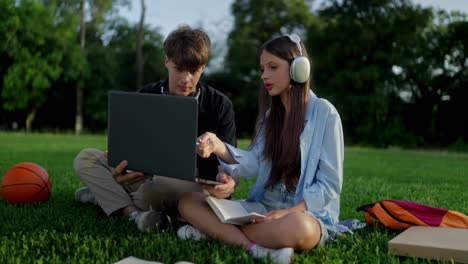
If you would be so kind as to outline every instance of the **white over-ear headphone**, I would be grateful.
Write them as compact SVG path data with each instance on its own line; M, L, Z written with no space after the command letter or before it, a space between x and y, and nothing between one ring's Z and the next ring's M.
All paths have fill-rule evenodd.
M302 47L300 41L301 43L300 37L296 34L294 33L290 35L286 35L289 39L297 45L300 55L294 58L290 65L290 78L294 81L298 83L304 83L309 79L310 73L310 63L307 57L303 56Z

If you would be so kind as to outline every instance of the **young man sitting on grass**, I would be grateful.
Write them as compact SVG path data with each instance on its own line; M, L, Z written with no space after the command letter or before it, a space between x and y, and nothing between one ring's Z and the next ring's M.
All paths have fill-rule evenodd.
M159 226L166 217L166 212L177 211L177 202L182 193L190 191L201 191L199 184L163 177L145 175L141 172L135 172L125 171L127 161L122 161L115 169L107 165L107 152L96 149L87 148L80 151L74 161L74 168L77 175L85 186L75 190L75 200L84 203L93 203L99 205L108 216L115 215L123 215L135 221L139 230L144 231L150 231ZM139 92L145 93L164 94L170 96L191 96L198 99L198 136L210 131L217 134L223 141L236 145L236 133L232 103L224 94L213 88L199 82L200 77L203 72L208 61L211 48L211 43L209 37L204 31L186 26L182 26L170 33L164 43L165 63L168 73L168 78L145 86ZM201 178L207 178L203 174L207 172L217 172L218 161L214 155L207 159L197 158L197 167Z

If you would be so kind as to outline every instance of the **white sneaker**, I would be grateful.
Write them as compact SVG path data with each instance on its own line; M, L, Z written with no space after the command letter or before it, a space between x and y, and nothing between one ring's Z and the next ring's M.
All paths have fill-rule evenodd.
M84 186L79 188L75 191L75 201L86 204L87 203L91 203L97 205L97 202L94 195L90 190L88 187Z
M180 239L185 240L191 239L197 241L208 238L207 237L207 236L199 231L199 230L190 225L184 225L178 229L177 234Z
M157 211L151 210L149 211L145 211L138 214L134 219L138 229L143 232L150 232L156 229L161 226L162 222L162 213Z
M249 250L249 253L255 258L263 258L268 257L275 263L277 263L288 264L292 262L294 254L294 252L293 248L288 248L272 249L266 248L256 244L254 247Z

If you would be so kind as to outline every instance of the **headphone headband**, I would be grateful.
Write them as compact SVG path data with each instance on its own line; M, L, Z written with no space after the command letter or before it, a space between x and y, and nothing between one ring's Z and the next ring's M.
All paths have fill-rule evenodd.
M301 56L303 55L302 51L302 47L300 43L301 41L300 37L295 33L294 33L290 35L288 34L286 35L289 39L297 45L300 55Z

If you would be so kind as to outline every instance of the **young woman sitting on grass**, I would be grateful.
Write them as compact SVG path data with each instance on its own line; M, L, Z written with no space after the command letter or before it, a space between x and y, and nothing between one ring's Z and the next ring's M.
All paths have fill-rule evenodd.
M260 59L261 76L263 83L259 98L260 110L255 137L249 150L242 150L222 142L214 133L206 133L201 136L197 151L200 156L207 157L213 152L218 157L227 173L221 172L217 178L225 184L214 186L203 186L210 194L219 198L227 198L232 194L238 181L236 174L247 178L258 177L247 200L241 202L247 211L261 213L267 217L253 223L240 226L222 223L205 201L205 195L201 193L187 193L183 195L178 206L180 213L192 226L182 226L177 233L183 239L199 239L207 236L230 244L241 245L255 258L270 257L274 262L289 263L292 259L294 250L310 250L325 243L338 220L340 205L340 195L343 178L343 135L340 117L334 106L324 99L320 99L310 90L309 71L309 63L306 51L297 35L276 37L262 45Z

